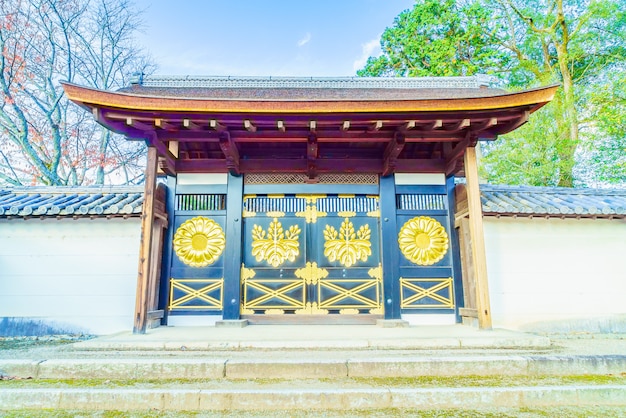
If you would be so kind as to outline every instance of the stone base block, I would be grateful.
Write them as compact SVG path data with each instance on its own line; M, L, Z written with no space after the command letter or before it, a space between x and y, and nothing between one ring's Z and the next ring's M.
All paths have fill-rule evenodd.
M384 320L386 319L379 319L375 322L378 327L387 328L400 328L409 327L409 322L404 320L398 319Z
M220 320L215 322L215 327L226 328L241 328L245 327L249 325L249 321L246 319L243 319L239 320Z

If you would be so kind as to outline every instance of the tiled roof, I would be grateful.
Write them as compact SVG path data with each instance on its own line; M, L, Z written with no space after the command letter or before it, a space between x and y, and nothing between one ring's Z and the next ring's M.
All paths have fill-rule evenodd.
M492 78L486 75L478 75L476 76L454 77L289 77L219 76L149 76L131 80L131 84L138 84L147 87L176 87L227 88L373 88L473 88L488 87Z
M573 188L513 186L491 185L480 185L483 213L487 215L506 215L564 217L626 217L626 190L604 189L589 189Z
M0 189L0 217L47 217L52 216L56 217L123 216L136 216L141 214L143 199L144 186L113 186L109 187L27 187Z
M505 90L489 87L488 77L437 77L405 78L379 77L367 78L355 77L333 78L259 77L197 77L146 77L120 90L121 92L146 96L166 98L186 98L222 100L247 100L330 101L407 100L428 100L437 99L490 97L508 94Z
M0 189L0 217L49 217L136 216L141 214L143 199L143 186L112 186L110 187L31 187ZM486 216L513 216L586 217L609 217L626 218L626 190L604 189L573 189L565 188L489 185L483 184L481 188L481 198L483 211Z

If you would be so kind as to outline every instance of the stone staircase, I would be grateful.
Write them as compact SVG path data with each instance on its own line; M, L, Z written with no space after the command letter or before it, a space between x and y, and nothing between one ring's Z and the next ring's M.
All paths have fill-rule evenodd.
M100 414L104 411L123 411L124 415L201 413L247 416L347 416L375 414L379 416L414 415L419 411L448 411L450 415L426 415L431 416L456 416L461 411L497 411L496 416L505 416L502 411L541 410L540 416L570 416L555 408L583 408L583 416L626 416L626 340L621 338L565 346L542 337L501 332L481 332L453 329L378 330L374 328L328 328L312 328L291 333L283 327L252 328L248 331L218 330L161 330L145 336L119 335L73 344L52 350L0 353L0 416L45 416L46 411L68 411L72 414Z

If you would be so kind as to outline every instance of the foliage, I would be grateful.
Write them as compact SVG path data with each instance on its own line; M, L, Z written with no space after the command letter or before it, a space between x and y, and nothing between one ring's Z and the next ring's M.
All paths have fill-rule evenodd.
M138 160L143 154L142 145L129 142L97 125L91 116L67 100L59 83L63 80L104 89L119 88L127 83L131 73L151 71L151 65L143 52L133 42L133 35L140 25L139 14L131 6L128 0L5 0L0 3L0 151L0 184L21 185L31 184L72 185L96 182L102 184L109 175L108 181L131 181L139 174Z
M495 43L491 12L477 3L462 4L454 0L426 0L417 2L413 9L403 11L394 21L393 26L385 30L381 38L382 56L369 58L364 68L356 73L360 76L440 76L473 75L479 72L498 72L502 63L508 60L507 56L501 48L492 48Z
M418 0L412 10L402 12L381 37L382 56L369 59L364 69L357 73L362 76L391 75L402 76L495 74L508 89L526 88L558 82L561 88L554 101L531 119L531 123L497 141L484 147L484 172L491 182L505 183L570 186L587 182L624 182L625 139L624 118L624 65L626 58L626 3L622 0L447 0L445 10L438 10L435 1ZM471 59L463 59L468 39L472 39Z
M541 163L550 168L557 180L556 185L570 187L575 184L576 162L590 163L580 156L586 141L593 140L596 136L585 135L585 116L583 106L588 96L601 85L605 74L613 67L626 59L626 51L622 45L626 38L626 16L620 1L517 0L487 0L490 5L499 10L509 23L506 32L499 35L504 45L516 55L519 64L512 72L511 85L529 86L555 81L561 83L562 88L547 111L552 117L537 121L524 132L515 132L509 135L519 141L521 133L525 133L524 142L540 140L539 146L549 138L539 138L545 133L551 133L553 153ZM495 159L506 162L509 155L516 159L521 149L502 155L486 156L486 163ZM506 170L493 177L494 182L502 182L509 176ZM521 183L532 184L536 178L520 178ZM536 161L536 154L527 155L529 160ZM532 144L529 149L537 148Z
M529 122L510 134L503 136L494 142L481 142L480 149L482 154L480 170L482 176L488 183L513 184L523 184L537 186L557 186L559 177L557 147L558 147L560 131L557 123L559 110L556 106L551 105L530 116ZM543 126L545 130L538 130L535 126Z
M585 152L588 157L589 165L595 179L601 182L615 184L626 184L626 68L621 68L608 76L608 81L592 92L589 100L592 111L589 132L594 141L587 141Z

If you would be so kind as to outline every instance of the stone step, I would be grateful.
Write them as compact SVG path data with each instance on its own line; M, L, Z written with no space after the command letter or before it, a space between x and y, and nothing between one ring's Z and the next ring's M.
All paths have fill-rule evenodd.
M0 410L52 409L56 410L181 411L330 410L404 408L427 409L475 409L501 407L509 408L567 406L626 406L626 385L567 385L504 387L447 387L439 388L399 387L367 387L343 388L331 383L321 387L294 386L288 383L286 387L258 388L253 389L228 387L223 389L173 388L152 388L148 389L126 388L0 388Z
M141 335L124 332L75 343L74 347L78 350L105 351L131 351L135 350L173 352L182 350L204 352L240 350L397 350L464 349L519 349L550 348L552 342L547 337L508 330L498 329L484 331L461 325L447 326L414 326L403 328L388 328L366 325L312 325L308 326L288 325L259 325L242 328L216 327L158 327Z
M357 378L378 377L397 378L428 376L527 376L550 375L558 376L571 375L626 375L626 355L469 355L429 356L402 353L370 354L343 353L311 354L304 352L259 352L243 356L235 354L211 357L159 357L147 356L131 358L118 358L113 355L87 358L54 358L43 360L19 359L0 359L0 375L23 379L160 379L310 379L352 377Z

